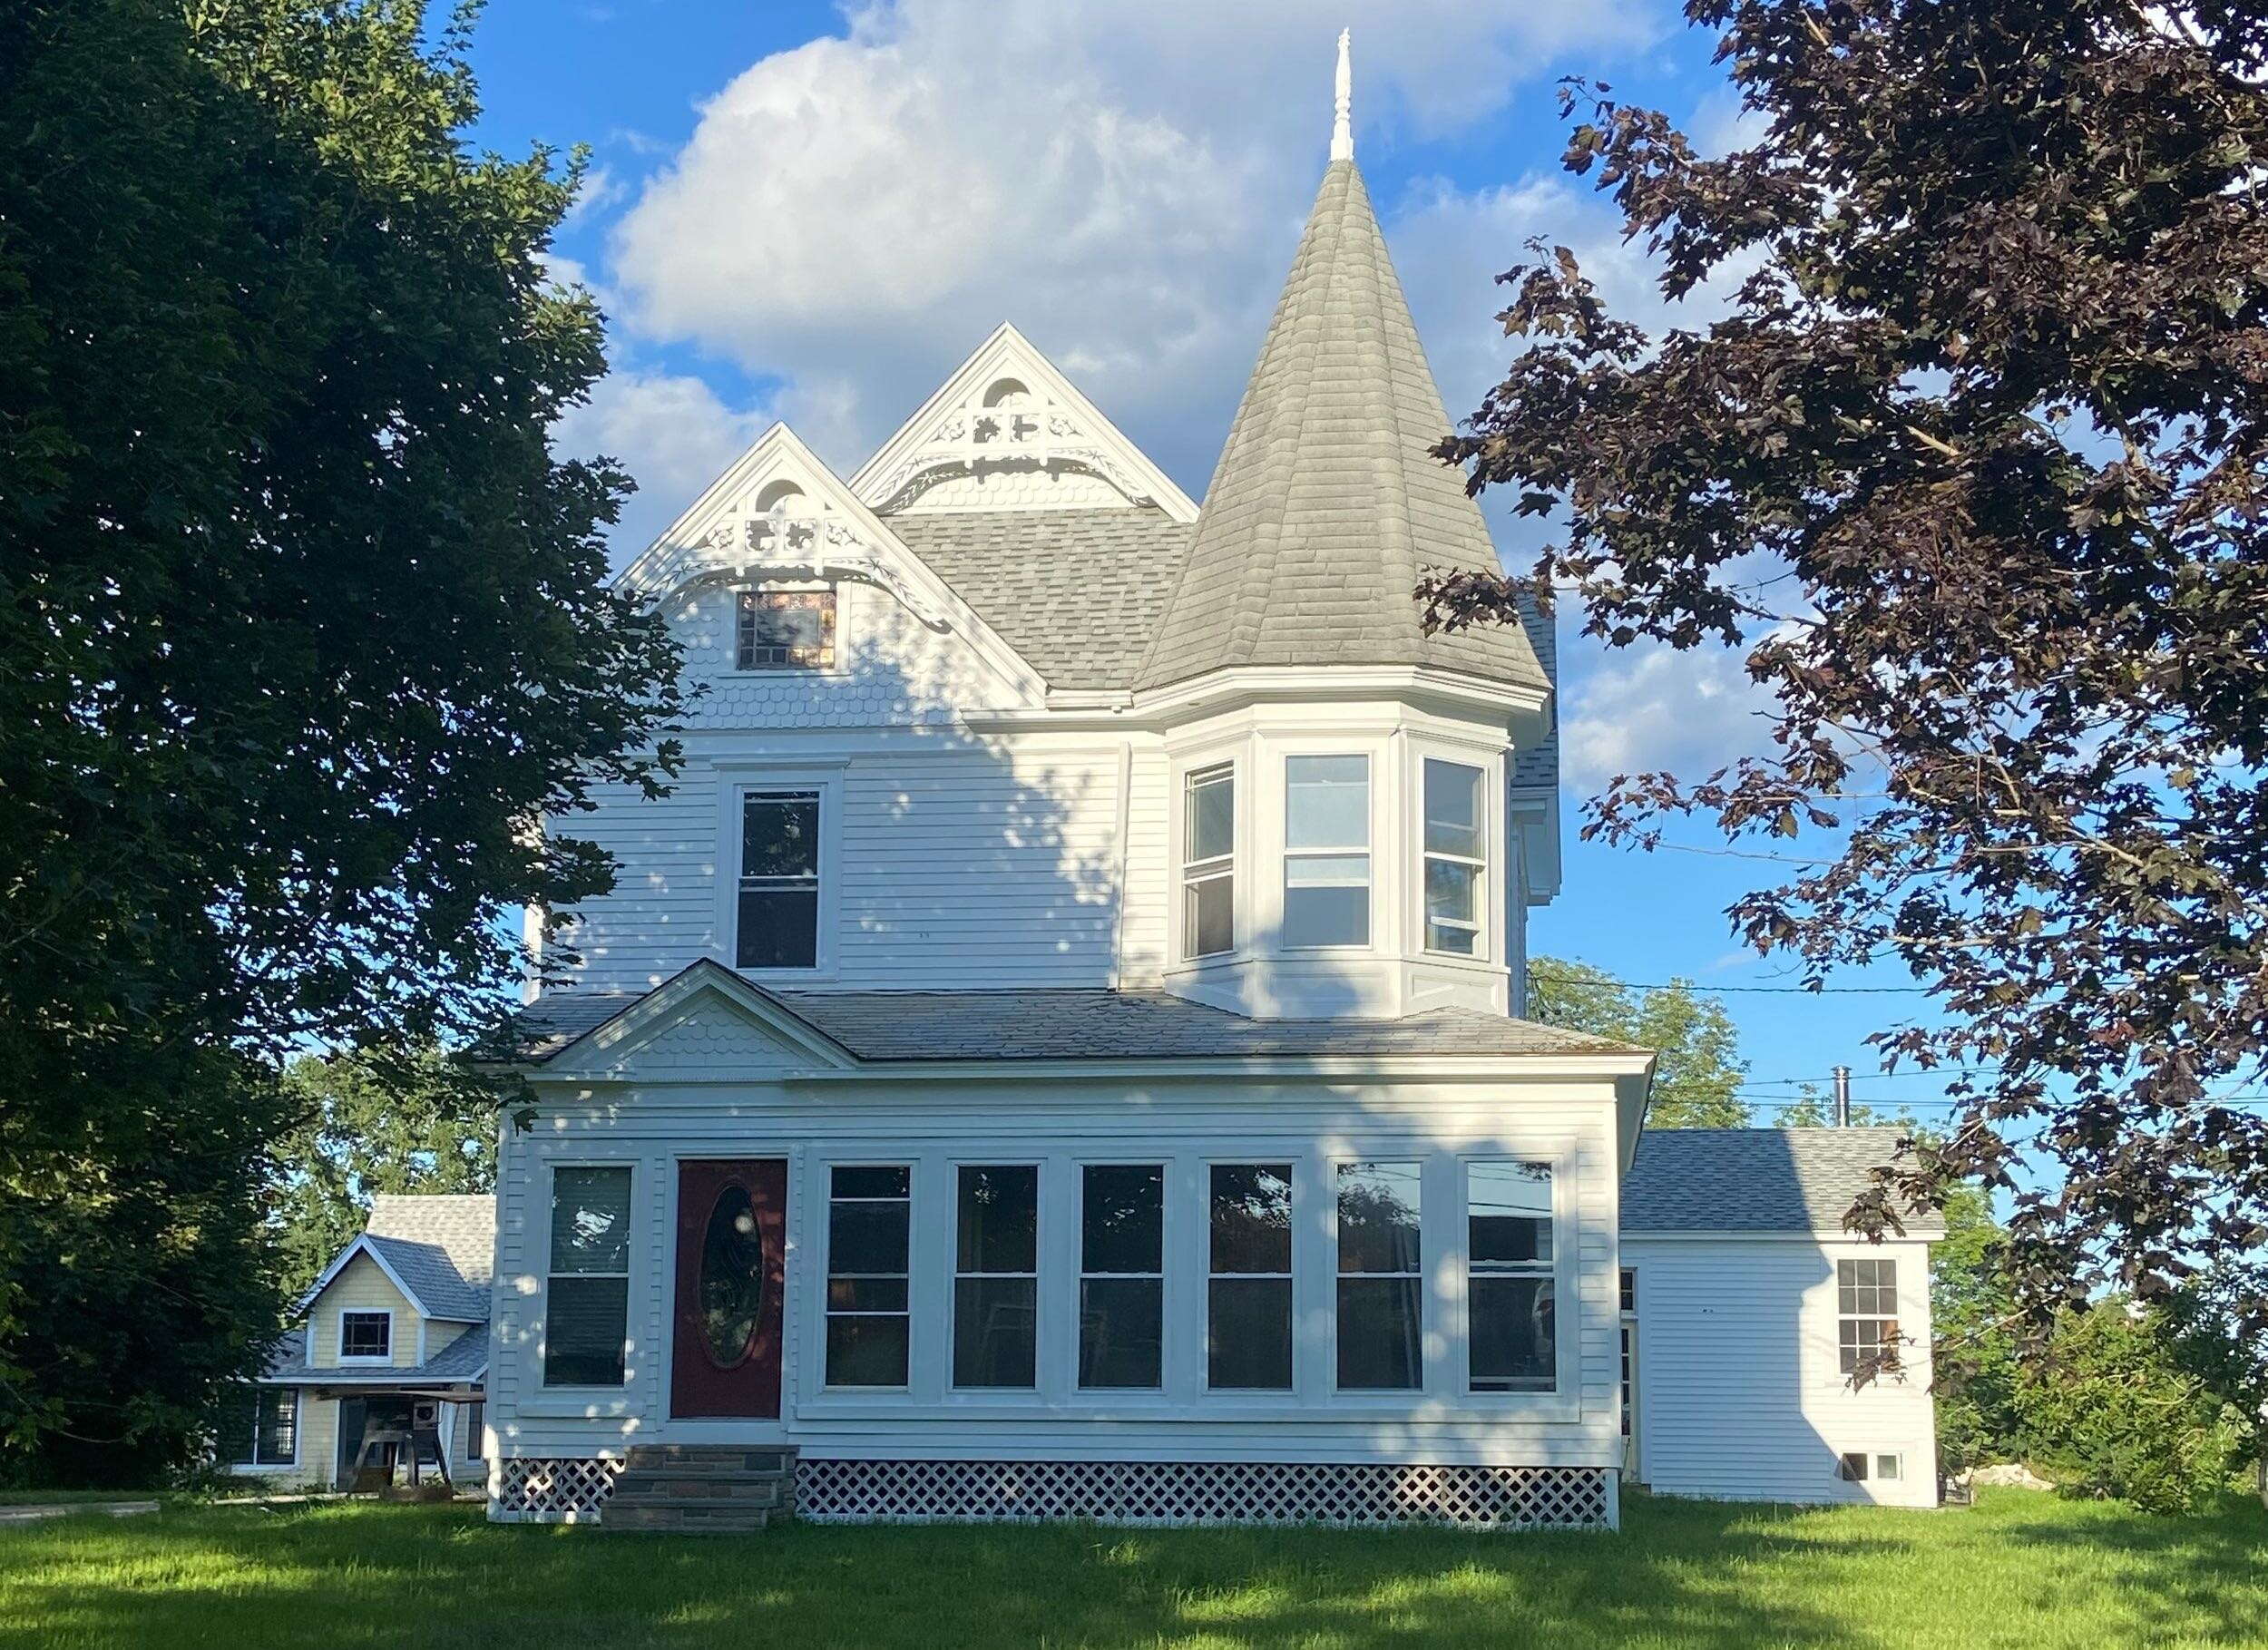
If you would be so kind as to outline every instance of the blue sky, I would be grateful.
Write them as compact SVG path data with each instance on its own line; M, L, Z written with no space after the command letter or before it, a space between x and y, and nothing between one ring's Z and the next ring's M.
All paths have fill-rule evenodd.
M559 432L564 445L618 455L642 482L617 548L634 551L776 416L846 474L1002 319L1014 321L1193 494L1201 494L1325 159L1335 31L1354 28L1357 151L1452 415L1469 412L1506 357L1492 279L1535 234L1573 246L1614 300L1657 326L1680 318L1653 295L1645 261L1584 185L1559 171L1556 80L1580 73L1675 114L1707 147L1731 142L1738 112L1710 51L1666 5L1616 0L1371 0L1323 6L1298 0L904 0L858 7L715 0L491 0L472 47L485 110L477 140L501 151L589 144L592 187L557 242L561 271L597 291L609 315L614 374ZM1533 920L1532 945L1644 983L1680 975L1728 993L1759 1101L1850 1062L1862 1100L1926 1102L1942 1091L1926 1076L1874 1077L1863 1035L1928 1010L1894 971L1849 976L1833 995L1792 994L1780 967L1738 952L1722 913L1772 864L1691 850L1723 846L1698 832L1650 856L1578 842L1582 797L1612 770L1664 766L1694 776L1763 742L1739 661L1723 653L1603 652L1562 616L1563 715L1569 754L1565 891ZM1500 545L1516 554L1523 534L1501 526Z

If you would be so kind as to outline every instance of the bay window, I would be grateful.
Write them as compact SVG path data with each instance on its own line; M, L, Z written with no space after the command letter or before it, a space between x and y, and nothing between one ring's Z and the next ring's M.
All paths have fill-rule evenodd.
M1338 1276L1336 1291L1337 1385L1342 1390L1414 1390L1422 1384L1421 1166L1415 1162L1342 1164L1337 1174Z
M1466 1165L1468 1223L1467 1281L1469 1390L1475 1392L1552 1391L1557 1384L1552 1175L1549 1167L1526 1163L1475 1161Z
M1216 1164L1210 1169L1207 1363L1207 1385L1214 1390L1290 1390L1293 1384L1292 1166L1282 1164Z
M826 1313L826 1384L831 1387L903 1387L907 1383L910 1335L910 1170L905 1166L833 1167L829 1196Z
M1079 1385L1085 1389L1156 1389L1160 1385L1163 1315L1163 1231L1164 1171L1161 1165L1089 1165L1082 1171L1080 1249Z
M1183 958L1189 960L1228 952L1235 948L1235 782L1233 766L1222 765L1193 772L1185 780L1183 802Z
M1487 820L1483 768L1429 757L1423 763L1422 879L1424 903L1424 946L1427 951L1465 956L1484 955L1482 942Z
M1370 937L1370 852L1369 758L1356 756L1291 756L1286 760L1285 879L1282 943L1290 949L1366 945Z
M735 960L738 967L756 969L809 969L817 966L820 861L821 794L816 788L749 792L743 797Z
M1032 1389L1035 1385L1038 1250L1038 1167L1028 1166L961 1167L958 1176L953 1338L953 1385L962 1388Z
M625 1379L631 1172L627 1167L556 1168L553 1173L543 1361L544 1385L572 1387L621 1386Z

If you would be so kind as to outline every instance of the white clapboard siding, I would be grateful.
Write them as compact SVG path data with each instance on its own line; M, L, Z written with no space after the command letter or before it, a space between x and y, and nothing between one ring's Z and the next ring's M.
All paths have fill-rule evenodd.
M734 822L720 803L724 784L760 783L765 760L799 776L816 763L841 777L835 848L831 985L870 988L1026 984L1108 984L1118 923L1119 751L1105 746L1029 741L1013 748L962 736L920 743L771 746L719 771L706 747L690 755L669 797L650 803L627 786L606 787L592 812L554 823L553 832L593 841L617 861L615 891L564 913L574 920L562 942L582 959L565 990L646 991L704 954L729 963L718 868L735 864Z
M499 1190L498 1286L490 1413L506 1456L594 1455L636 1442L787 1440L815 1455L1383 1461L1609 1466L1618 1460L1613 1098L1607 1083L1315 1085L1217 1079L1142 1083L1096 1079L1016 1084L846 1079L763 1082L764 1045L746 1042L719 1061L720 1015L704 1007L694 1021L624 1052L629 1085L541 1096L533 1128L506 1133ZM789 1255L782 1421L672 1421L668 1396L677 1166L680 1159L746 1156L789 1159ZM1560 1288L1576 1301L1559 1394L1540 1400L1464 1394L1459 1269L1461 1157L1475 1154L1554 1162L1574 1232ZM1419 1394L1336 1394L1332 1389L1329 1165L1350 1158L1400 1157L1424 1163L1428 1291L1426 1389ZM1203 1391L1204 1164L1284 1159L1299 1164L1298 1391L1278 1400ZM1157 1161L1168 1164L1168 1390L1146 1396L1081 1393L1075 1387L1075 1186L1080 1160ZM914 1167L914 1391L901 1394L822 1392L820 1260L826 1166L837 1160L907 1162ZM972 1161L1041 1163L1041 1389L1033 1394L954 1394L948 1387L952 1166ZM546 1392L540 1381L549 1171L575 1163L628 1164L634 1170L629 1376L619 1393ZM716 1081L720 1062L748 1080Z
M1935 1505L1934 1427L1928 1367L1930 1334L1927 1244L1735 1238L1687 1239L1630 1235L1622 1242L1621 1264L1635 1271L1639 1352L1640 1477L1657 1493L1810 1502L1867 1500L1918 1506ZM1908 1375L1853 1391L1839 1369L1835 1261L1843 1257L1895 1259ZM1846 1482L1836 1476L1837 1459L1845 1450L1902 1455L1902 1477L1895 1482Z

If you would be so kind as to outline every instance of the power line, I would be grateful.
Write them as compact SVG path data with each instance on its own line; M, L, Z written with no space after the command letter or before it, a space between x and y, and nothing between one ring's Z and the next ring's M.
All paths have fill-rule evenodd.
M1590 977L1561 974L1530 967L1529 978L1571 986L1611 986L1637 991L1682 990L1703 995L1744 994L1798 994L1811 996L1829 994L1932 994L1931 988L1920 986L1702 986L1687 980L1667 982L1637 982L1602 974Z

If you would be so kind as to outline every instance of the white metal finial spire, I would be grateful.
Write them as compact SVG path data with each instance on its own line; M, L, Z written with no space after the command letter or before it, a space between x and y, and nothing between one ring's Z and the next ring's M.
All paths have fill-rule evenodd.
M1343 29L1339 37L1335 81L1335 115L1330 154L1332 161L1353 160L1354 149L1351 124L1351 85L1350 30Z

